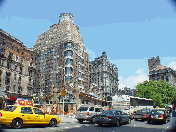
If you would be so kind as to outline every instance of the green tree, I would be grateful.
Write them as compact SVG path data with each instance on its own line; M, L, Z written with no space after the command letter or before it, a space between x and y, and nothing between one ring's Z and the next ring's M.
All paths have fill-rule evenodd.
M151 81L144 81L144 82L137 85L136 88L138 91L137 96L139 97L146 98L154 100L154 105L157 106L163 107L167 104L171 104L171 103L176 95L176 91L174 87L172 87L169 83L162 80L158 81L153 81L149 80Z

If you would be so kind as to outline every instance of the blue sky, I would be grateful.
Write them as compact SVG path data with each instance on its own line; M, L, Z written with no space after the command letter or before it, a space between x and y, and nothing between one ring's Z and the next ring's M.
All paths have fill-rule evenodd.
M94 60L95 57L99 57L103 51L106 51L109 61L118 67L119 75L119 88L126 86L132 88L138 83L148 79L148 66L147 60L153 56L160 56L161 64L176 69L175 38L176 24L176 9L171 1L165 0L108 0L110 1L102 0L89 0L85 1L77 0L17 0L4 0L3 2L0 0L0 28L23 42L26 46L30 48L34 45L38 35L49 29L51 25L59 23L59 14L65 12L74 14L74 23L80 28L80 33L87 48L87 52L89 53L90 60Z

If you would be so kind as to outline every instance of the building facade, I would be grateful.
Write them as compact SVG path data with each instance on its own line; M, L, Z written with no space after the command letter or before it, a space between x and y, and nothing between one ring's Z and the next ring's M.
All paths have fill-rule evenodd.
M123 88L118 90L118 94L121 95L127 95L136 97L137 96L137 92L136 89L132 89L125 87Z
M89 83L88 79L89 73L89 57L86 51L83 40L80 34L79 29L73 22L74 18L73 14L67 13L61 13L59 23L51 26L49 30L39 35L34 46L33 45L33 50L38 53L38 56L36 61L35 64L37 71L37 77L36 79L38 83L35 93L42 93L46 95L52 94L54 89L61 90L62 87L65 86L67 91L72 91L72 89L76 89L78 88L80 92L86 92L88 89ZM55 100L50 100L53 101Z
M176 72L172 69L169 67L165 67L167 66L160 65L160 61L158 55L156 58L152 57L152 58L148 60L149 74L149 80L153 80L157 81L159 80L163 80L170 83L172 86L176 88Z
M148 71L150 71L160 65L161 65L160 62L159 56L155 57L150 58L152 59L148 59Z
M89 80L89 85L94 84L96 84L100 89L101 94L102 92L102 97L106 98L108 96L115 95L117 93L118 89L118 70L116 66L116 65L109 63L108 59L106 55L106 52L102 52L102 55L89 63L89 69L90 73Z
M21 97L24 95L27 99L28 95L30 98L33 94L35 79L35 75L34 77L35 72L35 68L33 66L33 61L35 61L36 60L32 60L31 57L32 52L29 50L28 50L26 46L24 46L22 42L12 36L1 29L0 30L0 90L2 91L1 94L4 92L7 96L10 95L10 97L13 96L17 97Z

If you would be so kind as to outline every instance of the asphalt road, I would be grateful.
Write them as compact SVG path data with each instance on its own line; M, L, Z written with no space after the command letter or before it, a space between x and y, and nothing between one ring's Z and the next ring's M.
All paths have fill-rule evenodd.
M117 131L122 132L164 132L166 128L171 128L171 127L175 122L172 122L173 120L171 122L169 122L166 124L159 123L155 124L147 124L147 122L145 121L137 121L133 120L132 119L131 124L124 125L117 127L105 125L101 127L100 127L96 124L92 124L89 122L84 122L81 124L77 122L73 123L61 123L56 126L58 127L45 127L29 126L25 126L21 129L13 129L8 127L4 129L4 132L20 132L24 131L35 132L72 132L119 132ZM175 121L175 118L174 120Z
M85 123L87 122L83 123L82 127L80 127L69 129L64 129L68 132L162 132L167 126L168 128L169 122L166 124L160 124L162 123L154 124L147 124L147 122L145 121L136 121L132 120L131 124L124 125L117 127L105 125L102 127L97 126L99 125L94 124L87 126L83 124L87 124Z

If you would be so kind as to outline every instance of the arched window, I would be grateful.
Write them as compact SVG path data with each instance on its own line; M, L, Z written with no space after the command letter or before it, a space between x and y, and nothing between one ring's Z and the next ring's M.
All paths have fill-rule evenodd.
M0 45L5 45L4 39L1 37L0 38Z

